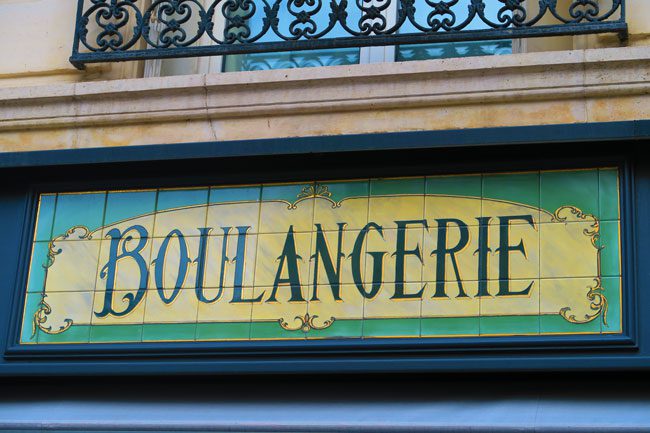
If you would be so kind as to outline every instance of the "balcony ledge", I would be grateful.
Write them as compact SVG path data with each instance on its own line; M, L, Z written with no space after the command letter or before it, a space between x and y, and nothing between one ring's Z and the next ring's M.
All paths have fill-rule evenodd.
M187 141L215 141L232 139L365 132L386 132L382 129L397 130L437 129L437 125L415 121L373 126L367 123L336 129L300 128L286 124L300 119L327 123L322 115L327 113L332 122L345 113L366 113L366 119L380 112L425 109L433 116L443 116L442 111L459 107L482 112L484 126L512 126L485 111L486 104L507 104L512 117L518 117L518 108L531 103L536 104L538 124L602 121L602 106L593 105L594 100L639 97L650 94L650 47L628 47L509 55L410 62L165 77L0 89L0 150L21 150L14 135L36 130L67 132L72 142L53 147L85 147L107 145L101 142L79 141L78 130L108 127L125 128L131 125L147 125L151 129L158 125L200 122L208 132L200 137L188 137ZM636 104L632 112L613 113L605 120L636 120L650 117L650 104ZM284 129L279 125L266 132L244 127L255 121L268 124L280 118L286 120ZM114 144L161 144L154 133L150 143L143 137L123 140ZM439 128L478 127L459 118L452 122L441 122ZM552 112L559 102L571 112L557 118ZM235 125L242 130L239 137L232 137ZM173 136L167 142L181 142L186 139ZM23 149L48 148L46 144Z

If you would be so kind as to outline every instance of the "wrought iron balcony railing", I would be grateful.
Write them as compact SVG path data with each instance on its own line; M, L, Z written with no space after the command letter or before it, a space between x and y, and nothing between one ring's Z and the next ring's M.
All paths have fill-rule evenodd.
M463 42L612 32L624 37L628 31L625 19L625 0L309 0L78 0L78 5L73 53L70 60L78 69L89 63L98 62L155 59L359 47L452 42Z

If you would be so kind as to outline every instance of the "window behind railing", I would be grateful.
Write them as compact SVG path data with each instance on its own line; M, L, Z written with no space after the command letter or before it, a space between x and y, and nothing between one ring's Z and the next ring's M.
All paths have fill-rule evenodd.
M78 67L94 62L137 60L188 59L179 62L199 64L198 58L220 58L208 69L232 71L333 65L503 54L513 52L513 40L521 38L615 32L624 35L627 29L624 17L625 0L247 0L78 0L79 5L72 61ZM158 61L158 70L173 69L165 67Z

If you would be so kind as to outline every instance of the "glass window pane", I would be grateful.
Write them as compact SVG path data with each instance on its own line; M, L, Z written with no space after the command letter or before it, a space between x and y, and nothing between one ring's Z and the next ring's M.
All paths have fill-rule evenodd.
M465 57L508 54L512 53L512 40L489 40L487 41L477 41L407 45L398 46L396 50L396 61L402 61ZM433 10L428 4L428 0L415 0L415 13L414 18L418 27L407 20L401 28L399 33L420 33L422 28L440 32L460 30L468 31L492 28L477 15L466 25L463 24L470 18L470 8L472 0L459 0L453 3L448 1L450 7L445 13L432 14ZM497 0L484 0L484 15L487 20L497 25L506 22L512 16L512 12L504 9L504 2Z

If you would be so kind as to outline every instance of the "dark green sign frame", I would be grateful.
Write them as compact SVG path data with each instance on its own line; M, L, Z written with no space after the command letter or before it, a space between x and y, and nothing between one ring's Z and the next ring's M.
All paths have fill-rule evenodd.
M63 374L203 374L295 372L484 371L569 369L650 368L650 318L638 313L649 308L650 282L635 278L641 271L637 266L650 252L643 240L650 236L650 229L635 222L650 219L650 163L646 164L635 149L650 138L650 122L624 122L620 123L384 134L152 146L120 149L97 149L0 154L0 172L14 181L2 185L0 220L7 234L0 248L0 265L6 277L0 287L0 330L0 351L5 352L0 364L0 375ZM623 334L610 335L456 338L428 340L396 338L375 340L216 342L186 343L128 343L100 345L64 344L43 347L19 346L20 324L38 194L45 191L76 191L109 188L186 187L208 183L214 185L347 178L383 177L602 167L618 167L620 172L623 309ZM596 140L608 145L597 151Z

